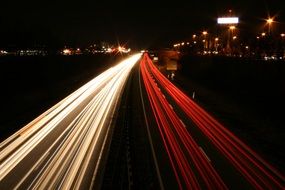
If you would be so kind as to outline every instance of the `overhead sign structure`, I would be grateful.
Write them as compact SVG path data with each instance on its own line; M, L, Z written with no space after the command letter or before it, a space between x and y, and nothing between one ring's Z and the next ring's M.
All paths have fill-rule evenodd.
M220 19L219 17L217 21L218 23L219 24L238 24L239 22L239 18L237 17L220 17Z

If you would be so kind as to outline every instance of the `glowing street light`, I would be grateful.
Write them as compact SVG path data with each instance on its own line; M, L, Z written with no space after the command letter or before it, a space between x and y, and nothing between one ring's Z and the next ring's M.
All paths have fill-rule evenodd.
M271 28L272 24L274 21L274 19L272 18L268 18L266 21L268 25L268 31L269 35L271 32Z
M202 33L204 37L203 41L204 45L204 50L205 52L208 47L208 44L206 40L206 37L208 33L207 31L203 31Z
M274 20L272 18L268 18L270 19L267 19L267 23L269 24L273 23Z
M215 45L214 43L215 47L215 51L218 52L218 48L219 44L218 45L219 38L217 36L215 39Z
M264 37L265 35L266 37L266 33L264 32L260 34Z
M237 38L237 36L233 36L233 40L236 40Z
M72 53L72 51L71 50L66 48L67 49L65 49L61 52L63 52L63 55L71 55Z
M283 39L285 37L285 33L281 33L280 35Z
M233 25L228 28L233 31L234 30L236 29L236 26L233 26Z
M192 37L193 37L194 40L196 37L196 35L194 33Z

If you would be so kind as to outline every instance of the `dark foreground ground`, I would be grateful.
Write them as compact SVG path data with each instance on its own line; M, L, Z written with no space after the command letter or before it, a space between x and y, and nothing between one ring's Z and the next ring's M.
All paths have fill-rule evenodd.
M0 84L1 88L0 125L0 141L2 141L38 116L52 106L105 70L122 58L120 55L98 55L100 54L92 56L58 56L36 57L0 57Z
M195 92L195 100L207 110L211 113L223 124L232 131L240 138L283 173L285 172L285 166L284 162L285 158L285 147L284 143L285 135L284 108L285 104L285 62L272 62L252 60L245 60L234 58L210 57L199 57L183 56L180 61L181 69L178 71L174 82L190 96Z

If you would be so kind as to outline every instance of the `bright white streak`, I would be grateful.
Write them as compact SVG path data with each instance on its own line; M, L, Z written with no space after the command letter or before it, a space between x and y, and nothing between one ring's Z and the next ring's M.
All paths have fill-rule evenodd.
M218 18L217 22L219 23L217 24L238 24L239 22L239 18L237 17L220 17L222 18Z
M93 102L95 103L89 107L96 107L97 111L95 115L93 113L93 122L88 124L90 128L91 125L95 129L100 126L99 133L89 133L98 137L103 126L109 123L108 113L113 113L116 108L116 98L120 97L123 87L132 68L141 56L141 54L137 54L123 61L114 67L109 69L73 93L23 128L17 132L5 141L1 143L0 148L2 149L0 155L0 181L26 156L51 132L83 102L87 100ZM86 121L75 127L73 126L78 132L77 128L84 127L87 119L84 120ZM89 134L87 142L91 142L94 137ZM101 94L101 103L99 104L97 99L99 94ZM69 143L73 143L73 139L70 139ZM75 173L77 169L72 169L73 173ZM81 155L81 161L82 159L82 153Z

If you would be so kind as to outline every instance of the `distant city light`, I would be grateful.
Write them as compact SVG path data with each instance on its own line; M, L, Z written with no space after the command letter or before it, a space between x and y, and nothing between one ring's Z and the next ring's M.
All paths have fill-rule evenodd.
M237 38L237 36L233 36L233 40L236 40Z
M219 41L219 37L218 39L216 36L215 41Z
M196 35L194 33L193 38L196 38Z
M109 53L113 52L112 48L107 48L106 52Z
M266 34L264 31L261 35L264 37Z
M285 37L285 33L283 33L282 32L281 37Z
M8 54L8 52L4 50L0 50L0 54L4 55L7 54Z
M118 48L118 52L124 53L128 53L132 50L130 48L126 49L125 47L119 46Z
M71 55L71 50L69 49L64 49L63 51L63 55Z
M239 18L237 17L220 17L220 19L219 17L217 21L218 23L219 24L238 24L239 22Z
M230 26L229 29L231 30L235 30L237 28L234 26Z
M267 21L268 24L270 24L274 21L273 18L268 18Z
M202 33L203 35L207 35L209 33L207 31L203 31Z

